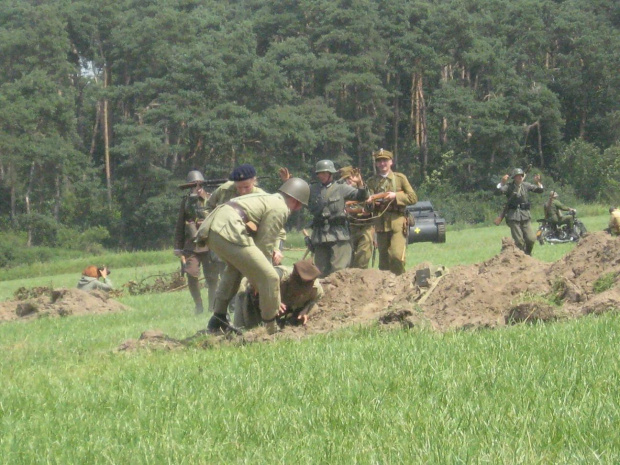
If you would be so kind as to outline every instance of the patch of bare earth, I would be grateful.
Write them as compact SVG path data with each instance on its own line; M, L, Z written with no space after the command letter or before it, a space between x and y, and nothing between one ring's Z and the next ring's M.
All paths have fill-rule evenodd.
M466 266L457 266L438 278L433 277L424 286L416 280L416 271L431 267L427 264L420 264L401 276L374 269L363 270L349 269L335 273L322 281L325 295L314 310L307 325L303 327L287 326L275 336L268 336L262 328L246 331L240 337L234 334L206 335L203 331L179 343L181 347L190 344L202 347L268 341L278 338L302 338L310 335L330 332L351 325L361 325L373 323L431 327L438 331L461 329L490 328L518 323L574 318L593 313L597 314L620 309L620 240L602 232L595 232L585 236L573 250L559 261L550 264L526 255L516 247L512 239L503 239L501 253L483 263ZM615 273L613 287L598 293L593 290L598 278Z
M81 290L70 288L37 288L36 295L30 297L26 296L13 300L0 302L0 322L19 320L29 320L44 317L57 317L75 315L97 314L121 311L129 308L118 302L109 298L107 294L101 291L86 292Z

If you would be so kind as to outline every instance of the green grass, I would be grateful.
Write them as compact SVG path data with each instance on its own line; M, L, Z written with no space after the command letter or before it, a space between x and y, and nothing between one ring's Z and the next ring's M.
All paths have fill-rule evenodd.
M118 345L148 329L160 329L173 338L184 338L205 327L207 315L194 316L189 292L124 297L120 300L133 310L121 313L0 324L0 462L14 464L56 463L60 464L261 463L617 463L620 459L620 415L619 318L612 314L556 324L520 325L497 330L459 331L441 334L419 329L386 331L376 327L357 327L301 340L202 350L116 352ZM416 244L408 249L408 266L422 260L452 266L488 259L499 251L500 238L509 228L496 226L448 233L446 244ZM76 284L78 272L0 283L0 298L7 298L18 285ZM174 259L157 266L114 268L115 283L176 268ZM568 245L536 247L533 256L549 262L572 248ZM589 231L605 227L605 217L585 218ZM286 258L291 263L304 251L296 251Z

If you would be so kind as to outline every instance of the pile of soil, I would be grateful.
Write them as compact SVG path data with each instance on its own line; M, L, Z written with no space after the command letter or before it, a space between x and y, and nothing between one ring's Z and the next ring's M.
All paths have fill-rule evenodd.
M206 347L221 344L243 344L251 342L271 340L275 337L300 338L315 334L329 332L349 325L373 323L431 327L439 331L485 327L490 328L518 323L574 318L593 313L600 313L620 309L620 240L601 231L585 235L573 250L559 261L550 264L526 255L516 247L512 239L504 238L501 252L496 256L480 264L456 267L424 284L415 279L418 271L431 268L429 264L421 264L400 276L374 269L347 269L333 274L322 281L325 294L312 313L308 324L303 327L287 326L275 336L268 336L262 327L248 331L239 336L229 333L216 336L199 333L183 341L173 341L180 346L191 344ZM145 332L139 343L128 341L124 348L155 345L165 336L159 334L156 338ZM611 288L595 293L596 282L604 277L613 280Z
M125 310L129 308L111 298L104 291L97 291L87 292L73 288L37 288L36 296L16 299L8 301L0 302L0 322L16 320L27 320L42 317L56 317L74 315L98 314Z

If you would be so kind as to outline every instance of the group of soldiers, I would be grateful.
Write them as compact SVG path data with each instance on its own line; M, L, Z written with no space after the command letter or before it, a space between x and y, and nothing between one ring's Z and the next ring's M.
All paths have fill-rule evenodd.
M208 291L208 308L213 314L206 328L212 332L233 329L237 326L248 328L263 323L270 334L284 324L305 324L313 307L324 293L318 280L347 267L367 269L377 250L379 255L379 268L399 275L405 272L406 251L410 221L405 207L417 203L417 195L404 174L393 171L393 153L381 149L373 153L376 173L365 183L359 169L349 166L337 170L332 160L320 160L315 167L316 181L310 184L298 177L292 177L286 168L279 170L283 183L276 194L269 194L257 186L256 170L252 165L242 164L234 168L227 181L210 194L204 190L205 179L199 171L191 171L181 188L189 190L182 201L175 232L175 254L181 258L197 314L204 311L199 281L202 268ZM494 222L498 225L505 219L517 246L530 256L536 240L531 224L530 193L543 193L540 174L533 177L533 183L525 182L526 172L517 168L502 177L496 188L496 194L507 198L503 211ZM284 226L290 214L306 206L312 216L312 233L306 236L306 243L312 258L300 260L291 267L283 267L281 245L286 236ZM572 216L562 216L561 211L575 211L559 202L557 193L552 192L545 205L546 219L559 223L566 222L571 229ZM620 235L620 210L611 208L610 231ZM229 308L233 310L235 327L228 320Z
M248 328L263 322L268 333L272 334L283 324L305 324L312 308L324 293L318 280L347 267L368 268L374 249L379 251L379 269L401 274L405 271L408 222L405 207L417 203L417 196L405 175L392 171L393 153L380 149L373 154L377 173L365 184L358 168L346 167L337 171L332 160L320 160L315 167L316 182L309 184L301 178L294 177L284 168L279 171L283 183L276 194L269 194L258 187L255 167L248 164L237 166L231 173L228 181L209 194L204 190L205 179L200 171L191 171L181 188L189 190L182 201L175 229L175 254L181 258L196 312L201 314L204 310L199 283L201 266L205 278L209 299L208 308L213 314L206 329L211 332L225 331L240 326ZM306 206L312 215L312 233L306 239L312 257L295 263L293 267L282 267L281 243L286 237L284 226L291 212L297 211ZM228 318L229 306L233 309L235 326L231 325Z

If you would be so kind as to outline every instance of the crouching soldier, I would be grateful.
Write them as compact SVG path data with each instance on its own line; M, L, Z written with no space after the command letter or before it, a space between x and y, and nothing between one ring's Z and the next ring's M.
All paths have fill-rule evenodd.
M295 263L293 267L279 266L274 267L280 278L281 309L278 315L278 324L282 327L287 324L294 325L303 325L307 323L309 314L318 301L323 295L323 289L318 279L321 271L309 260L303 260ZM234 312L234 322L235 326L249 329L256 326L260 323L259 295L245 278L241 284L239 291L233 302Z
M92 265L85 268L82 273L81 279L78 281L77 288L84 291L101 290L107 292L111 291L113 288L112 282L109 280L108 276L110 272L107 267L97 267Z
M290 178L280 188L278 193L274 194L259 193L242 196L218 206L205 220L198 231L195 240L198 245L205 244L227 264L217 288L213 315L209 321L207 329L210 333L228 329L227 311L228 305L237 292L242 278L246 277L261 296L260 307L262 319L269 335L277 331L276 318L281 309L279 277L272 265L272 261L277 252L278 237L291 212L299 210L308 204L310 189L306 182L298 178Z

